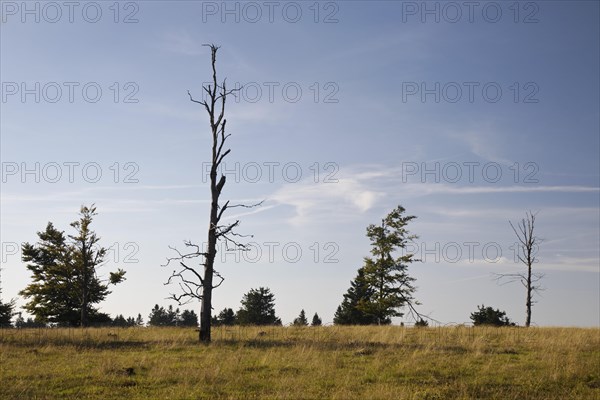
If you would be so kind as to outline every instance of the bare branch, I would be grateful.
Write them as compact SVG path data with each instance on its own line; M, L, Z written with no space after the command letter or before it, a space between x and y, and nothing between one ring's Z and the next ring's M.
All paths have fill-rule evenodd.
M246 208L252 208L260 206L264 203L264 200L263 200L258 203L257 203L250 205L238 204L234 205L230 205L229 208L235 208L239 207Z
M222 278L222 275L216 271L214 271L214 276L220 279L220 282L217 284L212 286L213 289L218 288L223 282L225 280L223 276Z

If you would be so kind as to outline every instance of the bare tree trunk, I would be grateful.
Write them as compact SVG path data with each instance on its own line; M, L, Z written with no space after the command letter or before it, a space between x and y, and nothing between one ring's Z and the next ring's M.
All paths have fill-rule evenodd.
M528 267L527 291L526 312L526 319L525 326L529 328L531 321L531 317L532 295L531 274L531 264L529 264Z
M81 319L80 323L82 327L88 327L88 317L87 313L88 301L88 259L86 245L85 241L83 241L82 246L82 252L83 256L82 259L82 269L83 267L82 276L82 291L81 314Z
M211 186L211 208L208 235L208 246L204 271L202 297L201 304L200 321L199 340L202 342L211 342L212 295L213 283L214 261L216 254L218 215L219 206L218 202L220 194L220 190L217 186L217 167L215 163L216 153L216 142L213 142L213 163L210 174ZM213 125L213 138L217 137L216 127Z

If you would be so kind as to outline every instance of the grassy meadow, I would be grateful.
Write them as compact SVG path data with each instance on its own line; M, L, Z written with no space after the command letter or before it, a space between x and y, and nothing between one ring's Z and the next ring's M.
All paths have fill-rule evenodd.
M221 327L213 329L213 343L207 346L197 343L197 331L186 328L0 329L0 399L354 399L600 399L600 330L573 328L494 328L466 327L412 328L395 326L329 327Z

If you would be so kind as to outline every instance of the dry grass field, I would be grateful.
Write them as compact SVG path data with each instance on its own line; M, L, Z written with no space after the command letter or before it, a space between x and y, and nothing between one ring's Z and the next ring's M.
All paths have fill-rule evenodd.
M212 345L198 345L196 331L187 328L67 329L0 329L0 399L354 399L600 399L600 330L572 328L476 328L470 327L408 328L395 326L377 327L278 327L214 328Z

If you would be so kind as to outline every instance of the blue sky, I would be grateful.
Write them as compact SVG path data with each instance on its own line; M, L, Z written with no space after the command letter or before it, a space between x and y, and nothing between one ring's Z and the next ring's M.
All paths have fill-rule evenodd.
M222 198L238 202L265 201L261 208L229 213L242 221L239 233L253 234L254 254L222 254L218 267L227 280L214 294L214 309L238 308L241 296L251 288L268 285L276 295L278 313L287 324L304 308L310 316L316 311L328 323L370 247L364 230L399 204L416 217L409 230L419 236L414 249L425 260L409 267L417 282L421 311L444 323L469 321L469 314L481 303L506 310L509 317L522 324L525 316L525 290L518 284L498 286L491 274L524 270L514 259L515 238L508 221L519 221L529 209L538 213L537 235L543 239L536 269L545 274L543 291L532 311L535 325L600 326L599 3L591 1L479 2L470 9L461 2L350 1L346 2L240 2L160 1L76 3L72 10L60 3L2 1L0 44L2 188L1 192L2 298L25 302L16 295L30 280L16 248L20 242L33 242L49 220L67 232L81 205L95 203L99 213L94 224L106 247L115 249L100 273L105 276L118 266L127 270L127 278L101 306L106 313L147 316L154 304L171 304L166 298L176 287L163 286L171 271L160 266L187 239L200 243L206 240L209 191L204 168L210 157L208 121L202 108L188 100L187 91L200 98L202 83L210 80L210 59L205 43L219 44L218 74L245 88L227 107L230 154L226 160L228 181Z

